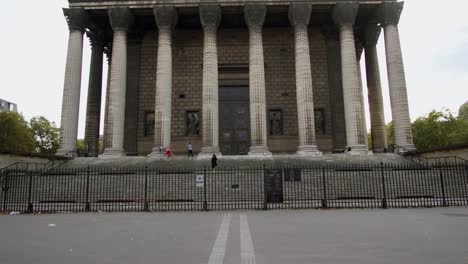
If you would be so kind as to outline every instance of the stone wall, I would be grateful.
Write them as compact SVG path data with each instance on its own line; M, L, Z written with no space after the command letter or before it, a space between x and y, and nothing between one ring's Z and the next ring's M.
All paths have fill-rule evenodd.
M31 155L29 156L14 154L10 154L0 153L0 168L2 168L17 162L37 163L42 164L49 162L49 158L47 157L35 156Z
M263 34L264 42L265 70L267 110L281 110L283 115L283 135L268 136L268 145L273 153L292 153L297 150L298 144L297 111L295 86L294 41L294 30L288 26L283 28L264 28ZM173 35L173 73L171 147L174 153L185 153L186 144L190 141L193 145L195 154L199 151L202 143L201 135L191 136L186 136L186 111L202 111L202 78L203 30L176 30ZM143 155L150 153L153 146L153 135L145 136L144 131L144 125L145 113L154 111L158 31L152 31L144 34L142 42L141 57L138 120L138 154ZM315 108L323 110L325 121L324 134L317 133L317 144L320 150L326 152L331 151L332 146L331 137L331 127L328 85L326 44L325 39L318 28L310 28L309 33ZM236 29L220 29L218 33L218 59L219 65L235 64L240 65L248 65L249 58L248 33L248 28L238 28ZM227 83L220 80L220 85ZM249 83L247 78L244 83Z
M451 157L455 156L463 159L468 160L468 144L464 144L466 145L455 146L443 148L440 148L428 150L418 152L417 155L418 155L425 158L446 157Z

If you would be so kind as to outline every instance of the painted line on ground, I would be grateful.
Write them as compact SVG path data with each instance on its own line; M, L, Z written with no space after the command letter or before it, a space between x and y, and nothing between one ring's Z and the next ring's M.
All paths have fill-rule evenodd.
M231 219L231 214L223 215L223 219L217 235L209 260L208 264L222 264L224 260L226 249L227 241Z
M244 264L255 264L255 252L252 240L248 223L247 216L246 214L241 214L240 217L240 227L241 259L241 263Z

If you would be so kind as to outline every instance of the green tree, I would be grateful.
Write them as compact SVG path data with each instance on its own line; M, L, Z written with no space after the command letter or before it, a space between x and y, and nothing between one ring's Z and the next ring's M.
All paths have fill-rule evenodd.
M468 102L466 102L466 103L460 106L459 110L458 117L467 121L468 121Z
M77 140L75 148L77 152L78 155L81 156L85 153L85 148L84 139L77 139Z
M30 121L30 125L32 132L33 130L34 135L36 150L38 153L52 154L56 153L59 147L59 128L57 128L54 122L51 122L43 116L33 117Z
M387 142L388 145L390 145L394 144L394 134L393 125L393 121L392 121L388 123L385 128L386 128Z
M459 144L468 143L468 121L463 119L454 117L448 110L438 111L432 110L427 116L419 117L412 125L414 143L418 149L424 149Z
M23 116L15 112L8 112L0 112L0 149L3 150L21 152L33 152L35 147L33 134L27 123L24 119Z

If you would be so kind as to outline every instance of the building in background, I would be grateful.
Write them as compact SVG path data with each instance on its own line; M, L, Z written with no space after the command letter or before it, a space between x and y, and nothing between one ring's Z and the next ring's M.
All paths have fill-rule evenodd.
M5 111L18 112L17 105L11 102L5 101L7 100L0 99L0 111Z
M74 149L77 135L83 42L84 32L90 40L92 50L86 114L85 145L89 156L97 156L101 105L106 97L104 128L104 157L118 157L126 155L148 155L161 158L167 148L176 153L185 152L187 143L192 142L194 152L202 156L210 156L214 153L226 155L267 155L285 153L310 156L343 151L357 155L366 155L368 150L366 114L370 114L373 151L382 153L387 147L380 76L376 47L382 28L384 33L395 143L407 150L414 150L409 114L406 83L397 24L404 4L395 0L323 1L296 1L264 0L242 1L214 0L209 2L198 0L139 1L69 0L69 7L63 10L70 28L62 109L60 155ZM362 79L363 72L367 78L370 112L365 114ZM104 53L109 65L109 76L102 76ZM107 78L107 94L102 94L102 78ZM360 68L361 56L366 62L365 70Z

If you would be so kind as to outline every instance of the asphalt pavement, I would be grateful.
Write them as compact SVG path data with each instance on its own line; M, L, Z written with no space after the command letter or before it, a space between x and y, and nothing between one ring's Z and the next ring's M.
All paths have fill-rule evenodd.
M202 212L154 213L83 213L28 215L0 215L0 263L17 264L49 264L60 263L81 264L85 263L140 264L154 263L163 264L297 264L355 264L405 263L418 264L468 263L468 207L463 207L446 208L339 210L294 210Z

